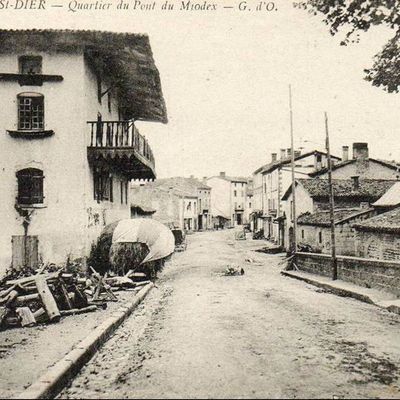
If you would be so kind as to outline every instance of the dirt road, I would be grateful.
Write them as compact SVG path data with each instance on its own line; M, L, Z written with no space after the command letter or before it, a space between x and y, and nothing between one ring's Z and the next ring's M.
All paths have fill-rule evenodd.
M161 275L157 286L138 309L89 363L68 389L60 395L64 398L251 398L258 397L287 398L346 397L377 398L400 397L400 317L356 300L337 297L279 274L281 256L253 252L260 245L253 241L233 241L233 230L192 234L186 253L177 253ZM246 273L242 276L223 276L224 269L231 264L243 266Z

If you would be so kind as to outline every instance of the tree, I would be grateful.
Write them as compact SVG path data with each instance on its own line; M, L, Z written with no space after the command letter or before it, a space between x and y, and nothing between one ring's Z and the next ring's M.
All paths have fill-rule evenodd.
M373 67L364 70L366 74L365 79L369 81L375 86L380 87L389 92L399 92L400 86L400 0L307 0L308 8L314 15L321 13L325 15L324 22L330 26L330 32L333 36L341 30L347 28L345 38L340 44L345 45L351 42L358 42L359 38L358 31L368 31L371 27L379 25L387 26L395 31L394 37L385 45L382 51L375 56Z

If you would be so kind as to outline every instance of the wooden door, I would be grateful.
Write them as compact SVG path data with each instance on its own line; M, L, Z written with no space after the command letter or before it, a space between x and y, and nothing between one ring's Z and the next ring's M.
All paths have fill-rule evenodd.
M16 235L12 237L12 264L13 268L20 268L24 266L35 268L38 266L38 236L32 236Z

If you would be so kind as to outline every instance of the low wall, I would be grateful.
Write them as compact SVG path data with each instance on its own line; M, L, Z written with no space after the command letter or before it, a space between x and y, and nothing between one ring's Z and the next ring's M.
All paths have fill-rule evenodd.
M354 283L360 286L365 287L378 289L393 293L400 298L400 262L379 260L346 256L337 256L338 279L345 281ZM310 253L300 253L296 253L295 261L298 268L303 271L328 277L332 276L332 265L330 255Z

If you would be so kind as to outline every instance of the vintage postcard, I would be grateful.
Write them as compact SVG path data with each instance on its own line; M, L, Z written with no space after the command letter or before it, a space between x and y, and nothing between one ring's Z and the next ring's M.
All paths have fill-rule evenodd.
M169 398L291 398L400 398L400 161L399 128L400 48L400 2L394 0L0 0L0 398Z

